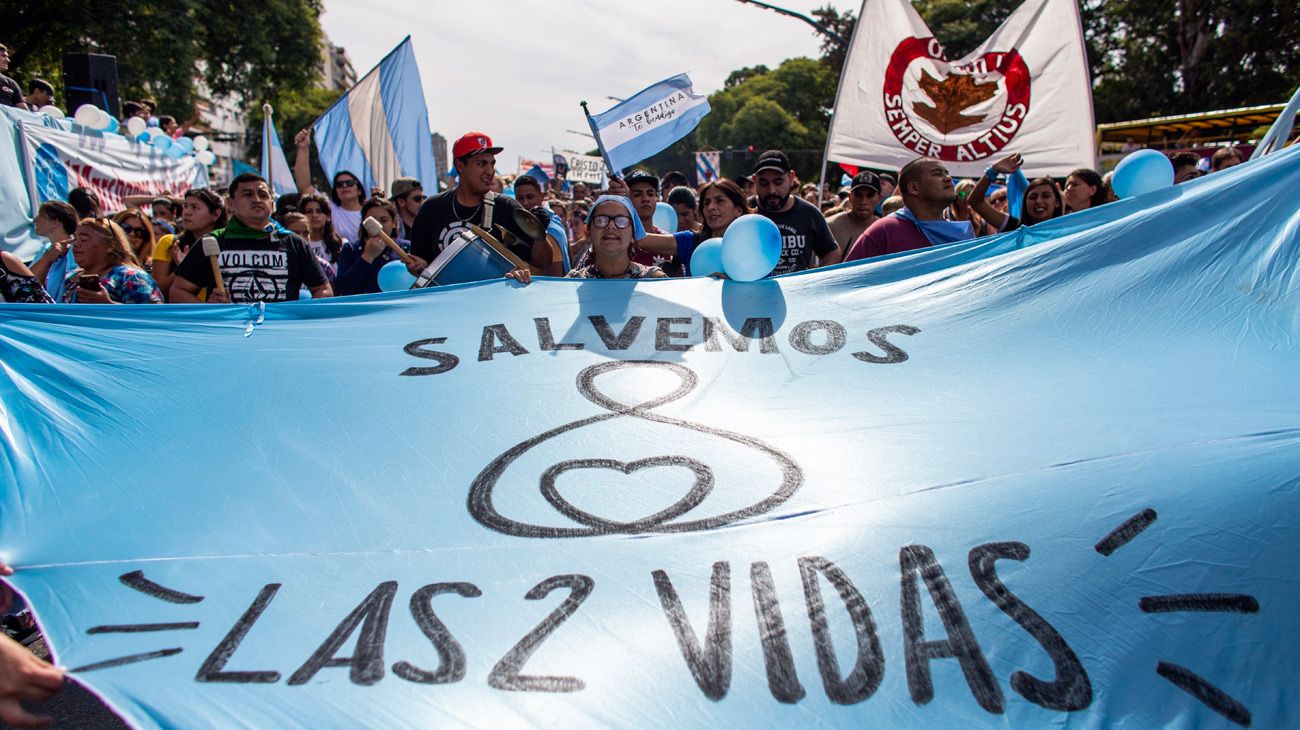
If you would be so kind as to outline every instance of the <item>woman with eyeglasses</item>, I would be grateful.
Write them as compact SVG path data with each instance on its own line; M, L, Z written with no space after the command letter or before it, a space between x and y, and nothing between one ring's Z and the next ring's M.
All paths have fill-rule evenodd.
M629 256L629 249L634 241L641 242L646 236L644 228L631 201L625 197L613 195L604 195L597 200L587 220L592 264L574 269L565 274L567 278L597 279L632 279L665 278L665 273L656 266L648 266L632 261ZM528 269L518 269L509 273L505 276L526 285L532 279Z
M188 252L191 246L216 229L225 227L226 215L223 201L217 193L208 188L195 188L184 193L179 221L181 232L176 235L163 236L157 243L154 252L152 275L160 291L167 292L174 281L176 268Z
M155 240L152 224L138 208L129 208L116 214L111 219L118 224L126 235L136 261L140 262L145 271L151 271L154 256Z
M307 217L309 234L304 240L324 271L328 280L333 281L336 275L339 255L349 240L338 234L334 224L331 203L327 197L318 193L303 196L299 202L298 211ZM362 209L358 208L358 216L362 215Z
M73 257L79 267L69 273L65 280L63 298L64 303L109 304L139 304L162 303L163 297L151 276L138 266L125 232L116 222L102 218L86 218L79 223L72 243Z
M333 227L347 240L359 240L360 236L358 232L362 221L361 207L366 198L366 192L360 179L350 171L342 170L334 174L328 196ZM294 163L294 176L299 193L305 196L319 193L318 189L311 183L309 166L311 130L307 128L298 132L295 138L298 153Z

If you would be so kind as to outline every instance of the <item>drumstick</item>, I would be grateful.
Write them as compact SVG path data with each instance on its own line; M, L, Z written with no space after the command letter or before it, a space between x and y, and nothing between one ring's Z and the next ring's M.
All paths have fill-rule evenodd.
M369 236L379 236L386 245L391 248L404 264L410 265L413 260L396 242L383 231L380 223L374 217L368 217L363 221L362 226Z
M201 239L203 254L208 257L211 265L215 284L215 291L222 296L226 296L226 290L222 278L219 263L220 246L218 240L212 236L206 236Z

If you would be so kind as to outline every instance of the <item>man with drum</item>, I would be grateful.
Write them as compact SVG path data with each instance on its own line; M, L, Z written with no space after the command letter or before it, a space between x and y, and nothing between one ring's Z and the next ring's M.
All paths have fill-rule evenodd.
M494 146L489 136L480 132L468 132L455 142L452 151L459 182L455 188L429 198L422 204L411 228L411 259L408 270L418 276L459 231L468 231L471 224L493 233L495 226L499 226L512 233L517 241L510 246L512 253L532 265L538 274L561 275L560 267L552 259L552 250L543 237L537 241L519 226L514 213L521 207L513 198L491 192L495 171L495 156L503 148Z

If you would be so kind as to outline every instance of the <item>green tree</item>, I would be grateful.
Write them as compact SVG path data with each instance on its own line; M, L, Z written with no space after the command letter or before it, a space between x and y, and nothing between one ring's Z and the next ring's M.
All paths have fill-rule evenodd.
M264 100L278 101L280 94L310 86L319 75L321 30L319 24L320 0L266 0L237 7L221 0L100 0L91 8L73 0L0 0L0 24L11 52L13 72L23 78L39 75L54 83L60 82L63 53L82 51L115 55L118 65L120 95L125 99L153 98L162 112L184 119L192 114L198 99L198 82L202 81L213 94L242 94L252 117Z

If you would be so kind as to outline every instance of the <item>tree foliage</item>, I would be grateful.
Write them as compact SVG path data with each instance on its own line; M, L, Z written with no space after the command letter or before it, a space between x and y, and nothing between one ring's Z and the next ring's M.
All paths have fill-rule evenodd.
M250 114L265 101L277 102L284 93L309 88L320 75L320 0L264 0L237 6L221 0L99 0L92 6L72 0L0 0L0 27L5 28L3 41L11 50L11 69L24 79L38 75L61 87L63 53L81 51L109 54L117 57L120 93L124 99L153 98L161 111L183 119L191 115L198 100L198 81L215 95L242 94Z

